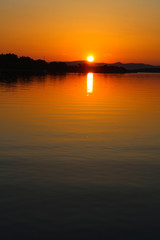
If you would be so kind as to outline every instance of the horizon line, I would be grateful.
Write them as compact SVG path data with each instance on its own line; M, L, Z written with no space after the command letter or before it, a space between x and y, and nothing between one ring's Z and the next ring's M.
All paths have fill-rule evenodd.
M86 60L68 60L70 61L66 60L67 61L61 60L50 60L52 61L45 60L45 56L41 58L34 58L27 55L28 56L24 55L20 55L12 52L8 52L6 53L0 53L0 55L4 55L11 54L16 55L18 58L23 57L28 57L36 61L36 60L40 60L44 61L48 63L55 62L69 63L76 62L85 62L89 64L112 64L110 65L115 64L119 64L117 63L122 64L142 64L147 65L160 67L160 62L159 64L155 64L142 62L122 62L118 61L112 62L105 62L99 61L101 62L95 62L97 61L91 62L91 63Z

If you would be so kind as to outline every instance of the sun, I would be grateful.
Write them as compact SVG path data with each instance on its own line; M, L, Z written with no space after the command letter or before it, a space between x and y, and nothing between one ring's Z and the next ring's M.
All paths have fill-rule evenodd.
M88 56L87 58L88 62L93 62L94 61L94 57L92 56Z

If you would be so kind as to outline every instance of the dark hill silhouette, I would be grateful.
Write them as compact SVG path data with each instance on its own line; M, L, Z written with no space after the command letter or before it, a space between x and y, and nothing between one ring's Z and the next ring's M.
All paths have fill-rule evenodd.
M146 69L147 68L151 69L152 68L160 68L160 66L156 66L142 63L125 63L118 62L114 63L107 63L108 66L122 67L128 70ZM68 66L72 66L82 64L86 62L87 61L74 61L70 62L66 62L66 63ZM93 63L91 64L97 67L98 66L103 66L107 64L105 63Z
M150 68L160 68L160 66L156 66L147 64L139 63L129 63L125 64L118 62L116 63L110 64L110 65L118 67L123 67L127 69L128 70L145 69L148 68L152 69Z
M85 73L90 71L94 72L107 73L123 73L128 72L125 68L121 67L111 66L106 65L100 66L93 64L91 64L85 61L78 61L71 63L73 64L68 64L64 62L51 62L47 63L46 61L42 60L34 60L32 59L33 58L21 56L23 57L18 57L17 55L8 53L10 54L1 54L0 57L0 72L3 73L18 73L20 74L33 73L37 74L38 73L42 74L47 73L58 73L56 74L71 72Z
M159 66L155 66L143 64L137 64L131 63L127 64L117 63L112 64L98 63L89 63L85 61L63 62L47 62L43 60L39 59L40 60L33 60L32 58L23 56L22 57L18 57L17 55L9 53L10 54L1 54L0 57L0 74L10 73L21 74L44 74L48 73L55 74L63 74L68 72L79 73L95 72L96 73L119 73L142 72L160 72L160 68Z
M44 71L44 69L46 69L48 65L45 61L38 59L40 60L34 60L29 57L25 57L23 56L19 58L18 57L17 55L8 53L10 54L1 54L0 57L0 72L4 72L2 73L9 72L36 72L34 73Z

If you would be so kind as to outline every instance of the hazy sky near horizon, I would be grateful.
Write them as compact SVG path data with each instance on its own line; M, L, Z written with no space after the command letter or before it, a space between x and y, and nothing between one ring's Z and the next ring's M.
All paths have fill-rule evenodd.
M19 55L30 56L35 59L40 58L47 60L58 60L65 61L86 59L88 55L93 55L96 62L114 62L118 61L125 62L141 62L155 64L160 64L160 0L114 0L110 1L102 0L44 0L0 0L0 52L5 53L12 52Z

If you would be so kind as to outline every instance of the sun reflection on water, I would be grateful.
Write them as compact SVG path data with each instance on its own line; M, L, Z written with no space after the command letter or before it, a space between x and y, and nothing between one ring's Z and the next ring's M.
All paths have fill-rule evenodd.
M88 73L87 76L87 94L88 92L87 96L90 95L88 94L93 92L93 73Z

